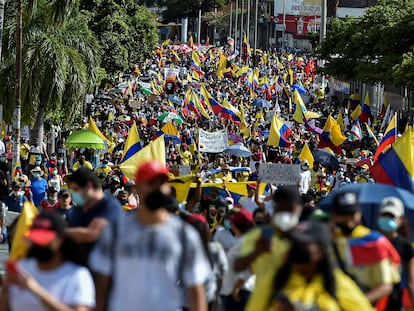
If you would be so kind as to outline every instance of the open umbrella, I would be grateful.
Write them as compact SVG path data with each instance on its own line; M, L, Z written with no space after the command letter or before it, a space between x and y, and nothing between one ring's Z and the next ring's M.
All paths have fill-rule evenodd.
M139 90L140 92L147 95L151 95L153 94L151 90L147 88L143 87L142 86Z
M176 113L174 112L164 112L156 119L164 123L170 122L168 121L175 122L176 124L180 124L184 123L184 121L182 117Z
M305 87L299 84L294 84L293 83L292 88L293 91L298 90L299 93L301 94L305 94L307 93L305 88L303 88Z
M260 99L255 99L252 104L254 106L261 108L271 108L272 106L269 101L268 101L264 99L258 98Z
M182 99L175 95L170 95L166 97L166 98L174 104L179 105L182 103Z
M312 152L315 161L317 161L323 166L328 167L328 166L335 170L339 168L339 163L337 158L334 154L322 149L317 149Z
M363 219L366 225L372 228L377 228L377 222L380 204L385 197L397 197L403 202L405 209L405 216L408 220L411 228L414 228L414 194L406 190L393 186L382 184L358 183L353 184L349 184L333 191L333 192L319 202L319 207L325 211L330 212L333 206L333 197L338 194L346 192L352 192L357 194L362 213Z
M101 150L105 150L106 148L104 141L96 134L94 132L87 130L79 130L81 131L76 131L71 134L67 139L66 143L67 147L72 148L87 148Z
M224 152L225 153L229 155L232 155L240 157L249 157L252 155L251 151L244 146L239 144L235 144L225 149Z

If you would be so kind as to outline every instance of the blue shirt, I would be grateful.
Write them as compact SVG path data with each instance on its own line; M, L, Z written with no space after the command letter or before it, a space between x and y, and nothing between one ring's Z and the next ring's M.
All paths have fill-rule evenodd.
M42 178L41 178L37 180L35 179L31 179L31 191L33 195L33 202L36 207L40 206L41 201L46 198L46 192L48 188L48 184L46 180Z
M10 211L14 212L18 212L20 213L22 209L24 204L27 200L27 198L23 195L19 195L21 196L17 197L12 194L12 195L6 197L4 201L4 203L7 207L9 212Z
M80 206L73 207L71 212L70 219L68 219L68 227L88 227L91 222L96 218L103 218L110 223L115 222L119 220L122 214L122 208L120 203L117 199L109 198L105 197L99 201L91 208L86 211ZM86 245L89 251L90 251L94 243Z

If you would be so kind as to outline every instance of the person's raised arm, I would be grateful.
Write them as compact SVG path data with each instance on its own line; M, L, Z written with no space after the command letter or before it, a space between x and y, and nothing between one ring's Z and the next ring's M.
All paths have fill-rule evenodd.
M255 201L259 208L263 209L265 208L265 204L263 200L261 200L260 195L260 186L261 182L259 178L258 178L256 182L257 186L256 190L255 191Z

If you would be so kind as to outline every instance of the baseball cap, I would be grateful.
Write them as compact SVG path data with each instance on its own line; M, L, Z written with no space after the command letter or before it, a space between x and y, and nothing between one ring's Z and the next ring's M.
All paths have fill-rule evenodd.
M167 179L168 181L168 172L169 172L168 168L157 161L151 160L143 162L143 163L139 166L135 176L135 181L136 183L145 182L151 181L157 177L164 177L166 181Z
M336 214L341 215L345 215L354 214L354 213L359 211L360 207L358 201L358 195L353 192L346 192L338 194L333 198L333 212Z
M251 212L245 209L241 209L236 213L232 214L229 219L231 223L233 223L237 225L242 225L249 222L253 222L253 216Z
M404 215L404 206L402 202L399 198L395 197L387 197L382 200L380 208L380 214L384 214L386 213L391 214L395 217L400 217Z
M191 223L195 221L199 221L205 224L207 224L207 220L206 220L205 216L204 216L200 214L194 213L190 215L187 219L188 222Z
M59 198L63 196L64 195L70 195L70 192L67 190L61 190L60 192L59 190L58 196Z
M58 213L49 211L43 211L35 218L32 225L27 237L31 242L37 245L45 246L51 243L54 238L64 233L65 228L65 224L62 217Z
M327 248L331 245L331 234L326 224L320 221L311 220L307 221L301 223L291 232L290 237L293 241L305 244L313 243L317 243Z
M257 189L257 184L247 184L247 188L255 190Z

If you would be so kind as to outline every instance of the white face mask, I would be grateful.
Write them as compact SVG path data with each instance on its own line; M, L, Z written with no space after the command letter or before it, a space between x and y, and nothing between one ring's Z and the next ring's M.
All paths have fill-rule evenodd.
M287 232L291 230L297 226L299 222L299 218L297 215L290 212L277 212L273 217L273 223L277 228L283 232Z

